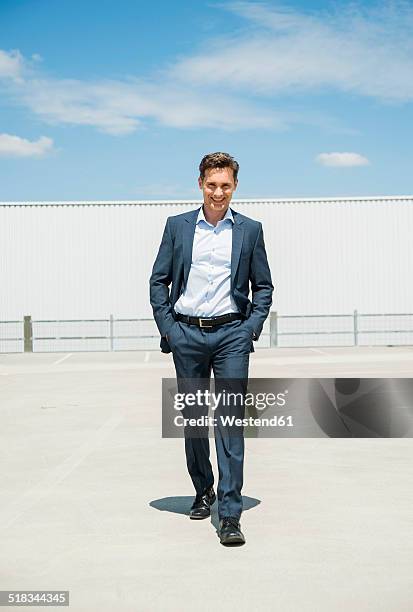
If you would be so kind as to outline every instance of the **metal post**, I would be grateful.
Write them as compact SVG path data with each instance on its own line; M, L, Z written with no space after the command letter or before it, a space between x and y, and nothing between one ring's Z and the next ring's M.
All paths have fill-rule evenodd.
M354 345L357 346L358 344L358 313L357 309L355 309L353 315L353 327Z
M109 320L110 328L109 334L110 338L110 351L113 351L114 349L114 318L112 314L110 314L110 322Z
M33 352L33 341L32 322L30 314L29 316L24 316L24 352Z
M278 345L278 325L277 312L275 311L271 311L270 314L270 347L277 347Z

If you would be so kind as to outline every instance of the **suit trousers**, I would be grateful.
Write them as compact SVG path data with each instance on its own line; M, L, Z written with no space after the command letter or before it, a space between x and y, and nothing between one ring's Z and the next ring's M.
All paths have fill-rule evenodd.
M202 392L209 389L212 370L214 374L215 390L215 398L220 392L236 394L237 401L221 402L212 415L218 421L214 429L219 477L217 490L219 519L230 516L239 518L242 511L242 498L244 451L244 436L242 427L233 428L224 422L226 417L244 418L244 401L239 402L240 395L245 396L248 380L249 354L253 351L252 342L253 333L246 320L236 320L229 323L209 328L201 328L176 320L167 337L173 355L179 393L195 393L198 389ZM185 447L187 467L197 494L201 495L215 483L210 458L208 427L185 428ZM184 406L183 417L204 416L208 415L208 405L192 407Z

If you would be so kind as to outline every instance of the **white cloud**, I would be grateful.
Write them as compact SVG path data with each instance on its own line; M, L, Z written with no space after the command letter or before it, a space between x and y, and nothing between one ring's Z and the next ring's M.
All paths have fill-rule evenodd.
M18 136L2 133L4 134L0 134L0 156L7 157L40 157L53 149L53 140L47 137L42 136L36 141L30 141L24 138Z
M413 40L411 33L413 22L413 7L408 3L396 3L380 8L358 10L352 5L340 6L338 14L314 13L310 15L280 6L243 2L233 2L213 9L231 11L246 20L246 26L236 35L205 41L205 50L156 72L152 79L129 79L90 81L75 79L61 79L44 76L40 59L35 53L27 60L17 51L0 51L0 76L3 92L48 123L91 126L107 133L116 135L129 134L152 123L175 128L208 128L229 130L252 129L272 129L283 130L295 123L314 125L337 131L341 129L331 117L318 118L314 111L304 109L299 94L320 93L334 90L386 100L413 101ZM288 105L282 100L283 95L295 94L293 103L300 102L300 111L293 111L290 98Z
M250 29L238 36L209 43L206 51L177 63L171 70L175 78L187 83L200 84L208 74L208 84L228 88L242 89L249 92L268 95L333 90L352 92L385 100L409 101L413 99L413 40L411 34L413 23L413 7L408 3L397 3L361 9L350 3L347 7L341 5L336 13L320 13L312 16L280 6L271 9L263 4L236 2L224 6L248 21Z
M159 83L136 80L89 83L77 80L31 79L17 89L16 97L47 122L72 125L89 125L108 133L118 135L132 133L146 122L154 121L165 126L183 128L210 127L232 130L250 128L268 128L285 129L287 115L271 110L263 109L258 113L256 105L235 99L225 94L211 92L206 99L203 91L191 91L186 87L176 87L165 80Z
M322 153L316 156L316 161L325 166L344 167L365 166L370 164L369 160L365 157L357 153L349 152L333 152L329 153Z
M11 78L16 80L20 78L23 67L24 60L20 52L16 50L8 52L0 49L0 78Z

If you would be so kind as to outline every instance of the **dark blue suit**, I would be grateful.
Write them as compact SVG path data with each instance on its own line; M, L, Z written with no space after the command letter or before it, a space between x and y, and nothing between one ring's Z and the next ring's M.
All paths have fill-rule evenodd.
M258 339L272 302L273 287L265 249L261 224L231 209L234 221L232 232L231 273L231 295L243 318L223 325L205 329L175 321L174 306L185 288L190 270L195 229L199 208L167 219L159 251L154 264L150 281L150 298L155 320L161 335L161 349L165 354L172 351L179 385L184 379L204 379L204 386L208 386L212 368L216 383L223 380L232 385L232 390L246 392L248 376L249 354L254 351L252 341ZM240 517L242 509L241 493L243 473L244 441L242 436L229 435L221 426L215 430L215 437L219 470L218 498L220 519L226 516ZM214 483L209 457L209 438L187 438L185 442L188 469L198 495ZM243 409L233 407L238 417L243 415ZM250 285L252 297L250 302L249 297Z

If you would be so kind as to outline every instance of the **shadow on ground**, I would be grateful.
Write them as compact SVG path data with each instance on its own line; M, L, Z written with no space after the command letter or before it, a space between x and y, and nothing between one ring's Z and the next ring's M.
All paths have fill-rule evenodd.
M181 514L185 515L189 515L189 512L194 499L194 497L186 496L172 496L151 501L149 505L157 510ZM247 496L243 496L243 511L249 510L261 503L261 500ZM219 521L217 511L217 502L215 502L211 508L211 522L216 529L218 529Z

